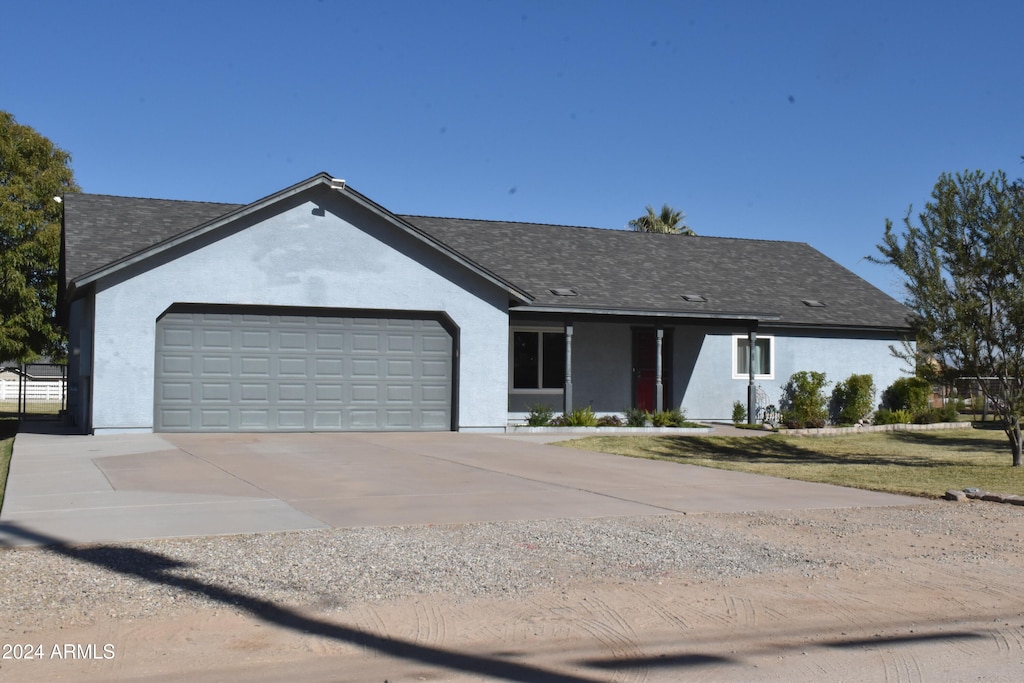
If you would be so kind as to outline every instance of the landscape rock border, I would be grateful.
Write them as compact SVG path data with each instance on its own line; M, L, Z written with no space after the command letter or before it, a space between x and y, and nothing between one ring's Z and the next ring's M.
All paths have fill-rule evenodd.
M787 435L802 436L827 436L856 433L888 432L901 431L932 431L941 430L972 429L974 425L970 422L946 422L944 423L920 424L903 423L883 425L863 425L848 427L830 427L803 429L779 429L778 433Z
M944 498L952 501L963 502L969 499L981 500L991 502L1024 506L1024 496L1013 494L1000 494L983 491L977 489L969 488L964 490L950 490L945 493Z

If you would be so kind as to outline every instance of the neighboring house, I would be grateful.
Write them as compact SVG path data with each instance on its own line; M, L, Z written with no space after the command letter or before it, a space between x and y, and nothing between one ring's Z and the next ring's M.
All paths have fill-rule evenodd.
M62 271L70 346L68 414L84 432L151 431L500 430L535 404L621 413L626 407L682 407L691 419L726 419L755 383L775 402L788 376L798 370L824 371L834 382L855 373L871 373L880 391L900 375L901 365L888 348L908 336L908 309L804 243L678 236L601 229L396 215L324 173L250 204L240 205L66 194Z

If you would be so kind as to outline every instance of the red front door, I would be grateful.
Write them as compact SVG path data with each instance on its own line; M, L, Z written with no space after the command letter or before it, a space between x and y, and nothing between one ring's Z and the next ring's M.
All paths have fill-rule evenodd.
M640 409L650 412L655 411L656 407L657 344L656 329L633 329L633 367L635 406Z

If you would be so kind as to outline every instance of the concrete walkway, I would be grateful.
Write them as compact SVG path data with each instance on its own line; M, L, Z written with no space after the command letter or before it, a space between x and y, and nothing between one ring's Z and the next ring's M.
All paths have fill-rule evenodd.
M0 518L0 546L97 542L359 526L465 523L485 521L920 504L921 499L568 449L518 437L450 433L216 434L83 436L22 433L16 439L4 505Z

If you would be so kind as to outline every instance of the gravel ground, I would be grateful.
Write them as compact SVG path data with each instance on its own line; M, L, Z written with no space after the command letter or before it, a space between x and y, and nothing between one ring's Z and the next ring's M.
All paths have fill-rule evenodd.
M92 616L140 617L175 608L217 603L235 596L329 609L363 601L399 599L413 595L443 593L464 597L503 596L556 587L575 580L637 581L664 576L710 579L820 567L827 562L777 544L750 541L734 531L708 528L707 517L667 516L327 530L158 541L72 548L64 550L16 549L0 552L0 568L6 583L0 598L0 612L16 622L42 612L74 623Z
M31 623L34 615L45 614L71 625L107 617L130 619L204 606L238 603L253 599L320 609L341 609L356 603L444 593L458 598L505 597L584 582L640 582L664 578L712 581L776 574L822 575L844 569L862 569L909 557L962 565L1019 552L1024 509L990 504L958 504L934 502L922 506L772 513L636 517L325 530L171 540L52 549L11 549L0 552L4 589L0 594L0 613L9 624ZM871 539L897 544L904 558L871 553ZM999 522L1018 531L985 537L977 534L978 525Z

